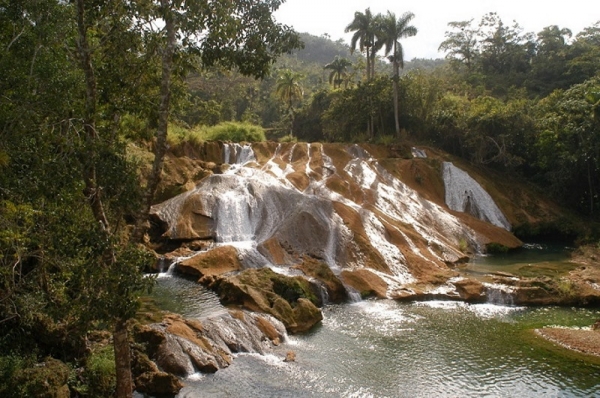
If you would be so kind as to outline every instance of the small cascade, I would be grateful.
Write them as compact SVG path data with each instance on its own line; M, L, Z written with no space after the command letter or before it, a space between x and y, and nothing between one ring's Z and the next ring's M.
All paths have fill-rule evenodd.
M216 198L215 215L216 227L215 229L216 239L218 243L229 242L251 241L255 238L254 229L254 224L252 218L252 203L247 199L252 199L251 197L243 196L234 191L224 191Z
M159 260L159 264L164 263L165 267L160 266L159 271L157 278L170 278L173 276L176 266L176 262L173 261L169 263L166 259L162 258Z
M514 289L509 286L500 284L484 283L485 290L485 294L488 303L496 305L509 306L514 306Z
M507 230L511 230L511 225L491 197L478 182L473 179L469 174L453 165L451 162L443 162L443 176L445 188L445 201L449 208L456 211L469 213L475 217Z
M311 159L311 145L309 142L307 145L307 160L305 170L306 175L310 177L312 170L310 167Z
M362 298L359 292L355 289L349 286L345 286L347 293L349 302L352 303L357 303L362 301Z
M427 154L426 154L425 150L414 147L412 147L411 150L412 156L415 158L427 158Z
M256 160L254 153L250 144L241 145L238 143L224 143L223 146L223 163L228 164L242 165Z

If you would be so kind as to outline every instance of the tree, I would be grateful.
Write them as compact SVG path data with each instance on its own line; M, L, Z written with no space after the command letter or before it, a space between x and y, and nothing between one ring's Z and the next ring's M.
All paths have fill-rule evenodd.
M302 75L287 69L281 70L277 80L276 91L275 91L278 98L284 103L286 111L290 118L290 135L293 135L293 126L295 114L294 111L294 103L302 99L304 91L300 82Z
M351 54L357 49L357 45L361 52L365 52L367 61L366 72L366 78L368 82L373 76L373 47L375 44L375 31L376 33L375 19L372 14L370 8L367 8L364 13L358 11L355 12L353 21L345 28L345 32L354 32L350 42Z
M347 68L352 65L351 61L345 58L340 58L336 56L333 61L324 66L324 69L328 69L331 70L329 77L329 83L333 85L334 89L339 88L344 81L344 79L347 75Z
M153 281L140 273L139 265L149 259L136 246L124 244L117 237L119 221L137 204L137 177L131 163L126 160L123 146L114 134L116 107L110 107L108 102L127 91L107 83L98 84L97 76L106 76L96 61L104 58L106 49L113 56L102 65L129 58L114 48L115 41L98 39L131 32L129 21L122 9L107 10L102 2L89 9L81 0L70 3L53 0L19 2L0 5L0 18L13 28L9 36L0 33L1 47L6 53L0 66L2 75L19 76L25 71L27 78L3 92L0 120L3 147L0 152L8 154L0 185L0 221L3 231L0 244L0 271L2 275L0 319L5 351L25 351L40 355L59 355L71 360L81 354L86 333L100 322L115 325L115 349L123 326L119 321L128 319L136 312L138 294ZM104 117L109 108L111 117Z
M478 30L471 27L473 19L467 21L449 22L448 26L456 31L446 31L445 35L446 39L439 46L437 50L447 52L446 58L451 60L454 66L464 65L469 73L472 70L475 59L478 54L478 44L477 40Z
M536 144L539 152L538 161L544 175L548 190L583 212L593 216L598 211L598 193L600 189L599 173L600 169L600 125L596 118L600 88L600 79L594 78L581 84L575 85L564 92L557 90L539 103L538 109L540 129Z
M409 24L415 16L412 12L405 12L400 18L396 19L395 14L388 11L387 15L381 18L379 27L380 37L378 38L379 46L385 46L385 56L390 54L389 59L393 66L394 72L393 78L394 98L394 109L395 125L397 138L400 138L398 83L400 75L399 70L404 67L403 48L400 42L401 38L411 37L417 35L417 29L413 26Z
M565 89L569 87L569 77L567 71L567 65L569 54L569 47L568 40L572 35L571 31L565 28L561 29L555 25L546 27L537 34L536 47L536 53L532 60L531 78L527 80L529 91L545 97L556 88Z
M515 21L512 26L505 25L496 13L488 13L481 19L479 32L481 49L479 61L479 66L486 80L487 88L497 92L497 94L506 95L510 86L522 87L531 68L531 63L535 50L535 44L531 33L522 34L522 29Z

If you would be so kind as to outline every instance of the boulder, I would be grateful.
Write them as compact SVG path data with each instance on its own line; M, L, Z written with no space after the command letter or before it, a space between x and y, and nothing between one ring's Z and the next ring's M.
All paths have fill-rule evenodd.
M316 305L320 301L314 293L313 289L308 281L300 276L292 277L278 274L268 268L248 269L239 274L225 277L218 277L213 279L209 287L216 291L225 305L237 305L243 308L272 315L283 323L288 331L292 333L297 333L306 331L322 320L322 313Z
M342 283L331 270L327 264L321 261L305 256L302 263L296 267L296 268L301 270L305 275L318 281L326 289L327 295L327 301L333 303L341 303L347 300L347 291Z
M200 277L220 275L230 272L242 270L242 266L235 248L231 246L220 246L206 252L201 252L177 264L177 268L181 273Z
M452 282L456 289L461 299L468 302L478 302L484 300L485 287L482 283L478 281L473 279L465 278Z
M174 375L166 372L158 371L148 371L135 378L135 383L136 391L142 393L154 396L174 396L184 387L183 383Z
M357 291L363 298L371 296L374 296L378 298L387 298L387 293L388 285L383 279L367 269L359 269L351 271L343 271L340 276L343 282Z

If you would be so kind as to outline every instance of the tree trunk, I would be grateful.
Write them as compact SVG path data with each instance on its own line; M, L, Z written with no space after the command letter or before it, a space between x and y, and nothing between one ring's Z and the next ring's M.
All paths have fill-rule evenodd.
M116 372L116 398L131 398L133 394L133 384L131 370L131 359L126 320L122 319L118 319L115 326L113 334L113 341L115 358Z
M371 70L370 63L371 59L370 58L370 54L369 47L366 47L366 56L367 62L366 69L366 78L368 83L371 79L371 74L370 76Z
M394 60L394 71L393 84L394 106L394 113L396 133L397 139L401 139L399 120L399 83L399 75L398 64L396 60Z
M169 0L161 0L161 6L165 23L165 28L167 35L167 42L162 55L162 72L160 92L159 118L154 151L154 158L152 170L147 183L143 206L136 220L136 224L131 239L135 242L142 242L147 228L147 224L151 207L153 203L158 186L160 182L164 163L164 159L167 149L167 143L168 123L170 107L170 89L176 38L176 29L173 15L170 9L170 4Z
M76 0L78 36L78 51L84 75L86 88L86 103L83 121L87 144L85 153L82 155L83 177L85 184L84 192L96 221L100 224L107 241L111 238L109 222L103 207L101 189L97 184L97 172L96 167L98 136L96 128L96 118L97 88L95 75L92 63L91 51L87 37L87 26L85 20L85 11L84 0ZM130 360L129 345L125 320L119 319L116 324L113 336L114 345L117 382L116 396L120 398L131 398L133 393ZM110 245L103 255L103 267L112 267L115 263L115 251Z
M85 79L86 90L85 113L83 122L86 135L87 145L87 151L83 156L82 162L83 166L83 177L85 184L84 193L91 207L94 217L101 225L104 230L108 232L109 224L103 206L101 195L101 188L97 185L96 166L96 148L97 134L95 121L97 96L96 80L91 58L91 52L87 38L87 27L85 21L85 15L84 0L77 0L78 51Z
M594 193L591 169L590 162L589 159L587 163L588 179L589 192L590 206L590 215L593 216L594 212Z

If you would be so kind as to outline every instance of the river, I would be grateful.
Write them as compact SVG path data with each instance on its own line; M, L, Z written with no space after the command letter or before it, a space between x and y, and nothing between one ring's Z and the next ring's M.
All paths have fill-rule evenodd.
M572 327L588 326L600 317L600 310L550 307L533 308L441 301L402 303L389 300L370 300L357 303L325 306L323 322L308 334L288 337L288 341L269 355L240 354L230 367L211 375L195 375L185 380L186 386L178 396L187 398L208 397L593 397L600 397L600 361L583 360L581 356L553 346L533 333L531 329L553 325ZM191 281L172 276L160 278L155 297L161 297L161 306L190 317L203 317L223 311L215 295ZM509 261L499 266L534 264L537 260L530 258L526 261ZM282 360L289 349L296 353L296 361L287 363ZM472 263L468 268L469 272L475 272L477 265ZM477 259L493 268L489 259Z

